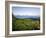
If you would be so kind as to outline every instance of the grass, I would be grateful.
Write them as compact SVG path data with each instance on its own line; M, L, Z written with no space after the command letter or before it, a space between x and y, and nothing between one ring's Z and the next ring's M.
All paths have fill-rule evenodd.
M13 21L12 24L13 27L12 28L13 31L17 31L24 30L39 30L40 29L40 25L39 20L33 20L29 18L25 19L15 19L11 21Z

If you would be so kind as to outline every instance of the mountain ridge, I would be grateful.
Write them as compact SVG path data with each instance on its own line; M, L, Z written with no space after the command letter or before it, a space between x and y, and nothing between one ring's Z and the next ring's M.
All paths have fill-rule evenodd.
M14 17L18 18L40 18L40 16L24 16L23 16L18 15Z

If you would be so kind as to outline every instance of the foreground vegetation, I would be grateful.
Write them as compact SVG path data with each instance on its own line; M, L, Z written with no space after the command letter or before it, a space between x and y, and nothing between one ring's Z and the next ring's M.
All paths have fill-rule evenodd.
M13 17L12 22L12 30L15 31L26 30L39 30L40 28L40 20L38 18L37 20L28 18L20 19Z

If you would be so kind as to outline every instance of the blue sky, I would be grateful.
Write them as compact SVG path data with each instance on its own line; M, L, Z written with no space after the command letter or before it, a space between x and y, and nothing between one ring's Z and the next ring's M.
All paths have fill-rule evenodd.
M40 8L32 7L12 7L12 12L15 16L20 15L20 16L22 15L26 16L24 15L33 16L40 16Z

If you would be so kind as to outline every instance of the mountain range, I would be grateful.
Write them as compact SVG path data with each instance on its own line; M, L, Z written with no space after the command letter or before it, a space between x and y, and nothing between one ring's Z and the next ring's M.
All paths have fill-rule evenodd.
M25 16L27 15L23 16L18 15L14 17L19 18L40 18L40 16Z

